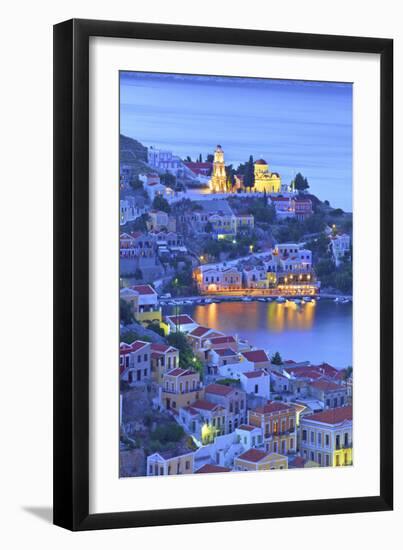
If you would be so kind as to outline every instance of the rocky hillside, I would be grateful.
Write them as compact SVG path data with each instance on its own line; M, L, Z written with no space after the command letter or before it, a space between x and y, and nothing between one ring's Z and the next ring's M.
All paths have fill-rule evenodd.
M136 140L120 134L120 149L121 163L130 164L139 161L147 162L147 147L143 146L140 142Z

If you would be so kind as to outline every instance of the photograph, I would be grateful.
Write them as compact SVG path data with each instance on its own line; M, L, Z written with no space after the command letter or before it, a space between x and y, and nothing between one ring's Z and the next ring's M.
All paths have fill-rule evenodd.
M119 349L120 405L119 477L129 477L258 471L353 466L353 274L352 270L353 218L353 83L127 71L119 71L120 130L119 141L119 195L120 345Z

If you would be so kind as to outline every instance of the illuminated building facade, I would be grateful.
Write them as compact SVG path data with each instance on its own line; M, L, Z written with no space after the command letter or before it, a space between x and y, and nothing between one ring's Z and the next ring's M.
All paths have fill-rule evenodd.
M210 189L214 192L227 192L227 182L225 166L224 159L224 152L220 145L218 145L214 153L213 171L212 176L210 180Z
M281 179L278 173L273 172L273 173L269 171L269 167L267 163L264 159L258 159L254 164L254 176L255 180L254 185L254 190L258 192L275 193L281 192Z

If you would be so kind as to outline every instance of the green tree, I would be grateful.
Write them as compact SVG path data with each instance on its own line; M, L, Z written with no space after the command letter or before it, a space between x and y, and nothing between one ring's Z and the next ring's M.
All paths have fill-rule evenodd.
M136 280L141 280L143 278L143 274L141 270L141 269L138 268L135 270L134 277Z
M161 183L172 189L175 189L177 181L177 178L172 174L167 171L168 172L166 172L160 176Z
M215 162L214 161L214 155L212 154L208 154L207 157L206 162L211 163Z
M187 341L185 334L178 330L170 333L167 338L168 343L179 350L179 367L183 369L191 369L199 372L202 379L203 376L203 366L199 359L195 356L191 347Z
M279 352L275 352L271 359L271 363L275 365L282 365L283 363L282 357L281 356Z
M213 226L210 221L208 221L205 226L205 232L208 233L212 233L213 229Z
M134 176L131 180L130 183L130 185L134 191L135 190L143 189L143 183L139 178L138 176Z
M251 155L248 162L246 163L244 175L244 186L250 188L254 187L255 182L254 169L254 165L253 156Z
M132 309L130 303L123 299L120 299L120 321L125 324L129 324L133 322L133 314Z
M295 185L295 189L299 191L304 191L308 189L309 187L309 183L307 179L299 172L298 172L294 180Z
M167 200L163 197L157 194L154 198L153 203L152 205L154 209L158 210L163 211L169 214L171 212L171 208Z

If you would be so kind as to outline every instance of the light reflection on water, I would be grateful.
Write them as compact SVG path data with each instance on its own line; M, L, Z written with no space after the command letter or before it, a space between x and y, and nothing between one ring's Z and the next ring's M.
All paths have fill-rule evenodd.
M323 300L316 303L308 303L301 305L290 302L283 304L275 302L267 303L257 302L223 302L218 304L178 306L178 310L185 312L192 316L197 323L211 327L228 334L238 335L246 339L253 345L267 349L272 353L278 350L284 359L293 359L298 361L309 360L314 363L327 362L338 368L343 368L352 364L352 304L336 304L331 301ZM164 312L174 313L176 308L164 308Z

